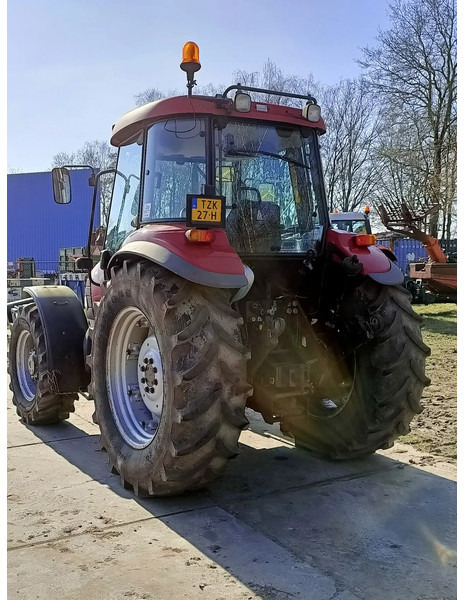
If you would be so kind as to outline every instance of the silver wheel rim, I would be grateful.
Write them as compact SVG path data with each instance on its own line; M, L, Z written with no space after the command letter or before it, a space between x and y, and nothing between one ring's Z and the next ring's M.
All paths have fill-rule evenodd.
M16 370L20 389L23 396L27 403L32 403L35 399L37 387L38 367L37 354L32 336L29 331L23 330L19 335L16 352Z
M106 355L106 378L109 401L116 425L123 438L131 447L140 449L149 445L156 435L159 426L164 404L164 383L161 356L157 337L144 314L136 307L129 307L122 310L117 316L111 328Z

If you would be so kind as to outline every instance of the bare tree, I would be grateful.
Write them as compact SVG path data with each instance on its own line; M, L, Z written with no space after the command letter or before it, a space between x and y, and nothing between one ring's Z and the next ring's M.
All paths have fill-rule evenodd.
M156 101L167 97L180 95L178 94L180 93L176 90L166 93L156 88L147 88L147 89L135 95L134 98L136 106L141 106L150 102Z
M180 91L176 89L172 89L166 92L164 92L156 88L149 88L139 93L134 96L136 106L141 106L150 102L166 98L185 95L185 91ZM215 95L223 92L226 86L220 86L210 83L203 86L198 86L194 88L194 95L215 96Z
M117 151L104 141L95 140L91 142L86 142L83 147L74 152L60 152L55 155L52 160L52 167L81 164L90 166L96 169L102 170L116 167ZM101 200L100 204L101 216L101 222L106 224L110 205L114 176L115 175L110 174L102 176L100 180Z
M249 72L242 70L235 71L233 75L234 82L251 87L256 87L276 91L282 91L304 95L313 95L313 91L316 86L312 74L305 78L295 75L287 75L272 61L269 58L264 65L262 72ZM269 94L252 93L253 98L257 101L267 102L289 106L301 106L302 100L277 96Z
M365 83L361 78L356 80L342 80L337 85L329 87L322 91L323 114L327 125L327 133L321 141L322 154L325 164L325 178L330 212L336 209L344 211L353 211L362 205L371 203L373 194L377 186L382 165L376 160L377 142L380 127L378 109L372 97L367 94Z
M404 124L398 141L404 140L408 125L417 146L412 153L392 152L383 153L384 160L391 160L390 170L400 167L408 169L412 174L413 163L418 157L422 157L413 178L415 182L422 180L423 201L439 208L446 229L450 230L456 190L454 183L456 103L457 58L456 9L455 0L394 0L390 6L391 29L379 33L376 48L363 48L364 58L358 62L364 67L370 88L383 102L385 120L391 120L391 112L401 113L396 120ZM433 236L438 236L439 214L438 209L430 217L428 227ZM400 203L405 200L398 193L395 200Z

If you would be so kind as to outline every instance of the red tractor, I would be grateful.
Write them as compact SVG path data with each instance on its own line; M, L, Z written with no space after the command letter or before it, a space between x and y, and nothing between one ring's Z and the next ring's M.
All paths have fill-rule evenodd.
M234 85L217 97L192 96L195 71L199 69L198 47L190 41L184 48L182 67L187 73L188 95L155 101L128 112L113 127L111 143L119 149L111 207L99 264L83 256L77 265L89 271L85 309L71 290L63 286L30 287L27 298L7 307L12 321L9 364L13 401L24 423L40 426L67 418L80 391L95 401L95 420L101 430L101 447L107 451L111 469L140 496L163 496L203 487L222 473L228 460L237 455L240 432L248 423L244 408L249 407L294 436L296 444L335 460L361 457L391 446L397 437L408 432L411 419L422 410L420 399L426 384L425 359L430 351L421 339L420 319L411 308L409 294L401 287L402 273L375 244L375 236L336 231L330 226L318 139L326 130L314 97ZM65 167L53 170L55 201L65 204L71 200L70 172ZM304 109L252 100L249 91L304 101ZM92 177L95 191L103 171Z

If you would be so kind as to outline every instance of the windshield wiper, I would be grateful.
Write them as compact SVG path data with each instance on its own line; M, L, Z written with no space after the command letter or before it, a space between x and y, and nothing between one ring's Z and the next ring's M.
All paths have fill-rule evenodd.
M229 149L224 152L225 156L250 156L262 155L271 157L279 159L291 164L304 168L309 170L311 168L305 164L290 158L272 152L261 150L251 150L253 151L242 149Z

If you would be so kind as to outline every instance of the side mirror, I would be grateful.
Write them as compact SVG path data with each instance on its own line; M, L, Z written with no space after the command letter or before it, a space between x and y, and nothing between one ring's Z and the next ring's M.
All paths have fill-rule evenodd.
M52 168L52 177L54 201L59 204L67 204L71 202L71 187L70 174L68 169L64 167Z

